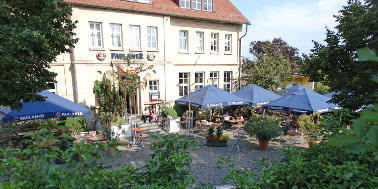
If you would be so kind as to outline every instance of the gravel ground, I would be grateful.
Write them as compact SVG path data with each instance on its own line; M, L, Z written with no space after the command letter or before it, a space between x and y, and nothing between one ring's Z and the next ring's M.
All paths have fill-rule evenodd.
M258 147L258 141L252 137L245 137L242 141L243 148L241 148L239 152L236 147L232 145L235 144L236 140L233 136L231 131L224 130L224 133L232 138L228 142L227 147L209 147L202 145L198 146L196 151L192 152L191 155L193 159L190 169L192 170L191 175L196 181L193 187L199 186L203 183L218 186L224 185L223 180L228 173L226 169L215 169L220 156L227 158L227 157L231 157L233 163L239 167L254 168L253 160L264 158L266 158L272 161L279 161L283 158L282 153L275 151L284 145L288 145L288 138L278 139L270 141L269 146L267 150L260 150ZM137 167L143 166L147 157L145 154L141 153L138 159L136 159L139 149L137 148L132 148L124 146L119 146L118 149L122 151L116 155L105 156L104 163L110 165L115 166L127 164ZM145 141L147 154L153 153L148 149L148 145L155 141L149 137ZM301 147L308 147L302 140L301 143L295 145ZM202 137L199 144L203 144L207 141ZM199 139L192 139L197 141Z

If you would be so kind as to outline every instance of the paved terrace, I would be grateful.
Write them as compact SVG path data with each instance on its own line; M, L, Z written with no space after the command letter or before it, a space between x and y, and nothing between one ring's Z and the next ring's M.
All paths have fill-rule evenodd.
M209 147L202 145L198 146L196 151L192 152L193 161L190 168L192 172L191 175L196 181L196 183L193 187L199 186L203 183L218 186L224 185L222 181L228 173L226 169L216 169L217 163L219 159L219 156L226 157L231 157L235 165L241 167L254 168L254 163L250 160L255 160L263 158L269 159L271 161L279 161L284 157L275 150L280 148L284 145L288 145L288 137L283 138L287 140L277 139L271 140L267 150L260 150L258 147L258 141L253 137L247 136L241 141L244 148L239 151L233 145L237 141L230 130L225 130L223 134L230 136L227 147ZM141 167L144 165L147 158L142 152L137 160L138 148L133 148L125 146L119 146L118 149L122 151L116 155L106 155L104 158L104 163L109 165L116 166L127 164L132 166ZM142 132L150 135L163 134L168 133L160 128L162 126L157 123L144 123L140 120L140 116L138 116L138 125L147 129ZM149 136L145 141L147 155L152 153L147 146L155 141ZM308 147L308 145L302 141L301 144L296 144L296 146L303 147ZM199 140L202 144L207 143L203 135ZM124 138L121 142L126 142ZM197 142L198 138L193 139Z

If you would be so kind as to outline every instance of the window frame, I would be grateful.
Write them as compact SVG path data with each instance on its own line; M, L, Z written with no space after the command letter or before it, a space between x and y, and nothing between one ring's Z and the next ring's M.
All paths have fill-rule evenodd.
M223 90L230 92L231 92L232 86L232 71L225 71L224 74L224 81Z
M211 44L210 51L213 53L218 53L219 47L218 48L219 44L219 33L211 33L211 41L210 46Z
M190 9L190 4L191 0L180 0L180 8L189 9Z
M204 32L196 32L196 51L199 52L204 52ZM198 34L200 34L200 39L198 35Z
M209 75L209 78L212 83L208 83L215 86L218 87L219 79L219 72L217 71L211 71ZM217 76L214 76L215 75ZM212 82L213 81L215 82Z
M192 9L197 10L202 10L202 0L192 0ZM198 7L199 5L199 9Z
M232 53L232 34L225 34L225 53ZM228 47L228 51L227 49Z
M180 30L179 33L179 51L184 52L188 52L188 31L186 30ZM184 35L185 36L181 36L182 32ZM184 45L181 43L185 42L185 44ZM184 49L181 47L185 47Z
M159 92L159 80L149 80L149 92ZM151 89L152 86L153 89Z
M156 26L148 26L147 29L147 49L152 50L157 50L158 48L158 37L157 33L158 31ZM155 31L154 33L150 33L150 31L153 31L148 29L154 29ZM152 44L155 43L155 47L152 47ZM154 35L155 39L155 41L152 40ZM151 38L148 37L150 36Z
M110 26L111 34L110 38L111 36L111 48L114 49L121 49L123 48L122 37L122 24L111 23ZM117 31L114 32L114 28L111 26L119 26L119 32ZM114 46L114 38L118 41L115 42L118 43L119 41L119 46ZM117 35L119 35L119 39L117 40ZM114 35L116 36L113 36Z
M189 72L179 72L179 95L180 97L189 94L189 74L190 76Z
M204 0L203 10L205 11L212 12L213 10L213 0Z
M100 22L89 22L90 32L90 48L102 48L104 47L103 43L102 34L103 34L102 27L102 23ZM95 41L94 40L96 36L97 45L94 45ZM96 28L96 25L100 25L99 26L99 30L97 30L98 28ZM93 23L93 28L91 28L91 26ZM98 43L99 42L102 44L98 45ZM93 29L97 29L95 30Z
M129 33L130 43L130 49L133 50L139 50L141 49L141 45L140 30L140 26L138 25L129 25L129 29L130 35ZM138 28L138 31L136 32L135 33L134 28ZM138 39L138 41L137 41L134 39ZM138 44L137 45L137 46L134 45Z
M205 72L195 72L195 90L199 89L205 86Z

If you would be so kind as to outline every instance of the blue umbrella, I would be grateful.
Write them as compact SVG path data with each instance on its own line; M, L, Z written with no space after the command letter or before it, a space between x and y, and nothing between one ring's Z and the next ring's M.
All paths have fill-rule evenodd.
M240 105L249 105L250 103L246 101L246 100L228 92L218 88L212 85L208 85L193 92L175 101L176 104L181 105L189 105L189 100L191 106L194 107L205 109L225 106Z
M281 96L284 96L293 92L298 91L305 88L306 87L304 87L300 85L296 85L291 87L290 87L281 91L278 93L277 94Z
M329 97L329 98L333 98L331 97L335 94L339 94L339 92L334 92L334 91L323 95Z
M23 106L23 110L19 111L15 109L11 110L7 115L2 118L2 121L7 122L27 121L28 120L40 119L64 117L86 116L90 114L90 110L65 98L45 90L37 94L43 96L47 96L45 102L22 102Z
M326 103L331 99L323 95L317 93L307 88L302 89L291 93L287 95L273 101L265 105L264 104L264 109L277 110L292 111L290 112L304 113L308 114L320 112L321 113L330 111L339 107L337 105L330 103Z
M273 100L280 98L281 96L275 93L253 84L254 85L249 85L249 86L242 89L234 93L233 94L240 97L245 99L251 103L253 103L254 106L260 106L264 104L266 104Z

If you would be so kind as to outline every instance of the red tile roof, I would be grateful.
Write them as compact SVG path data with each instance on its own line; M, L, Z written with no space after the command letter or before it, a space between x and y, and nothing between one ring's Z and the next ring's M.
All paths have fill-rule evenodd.
M182 17L197 19L217 21L234 23L241 24L248 24L250 23L240 12L229 0L214 0L214 12L210 12L180 8L173 0L153 0L152 4L133 2L122 0L62 0L65 2L73 5L82 6L88 6L122 10L151 13Z

